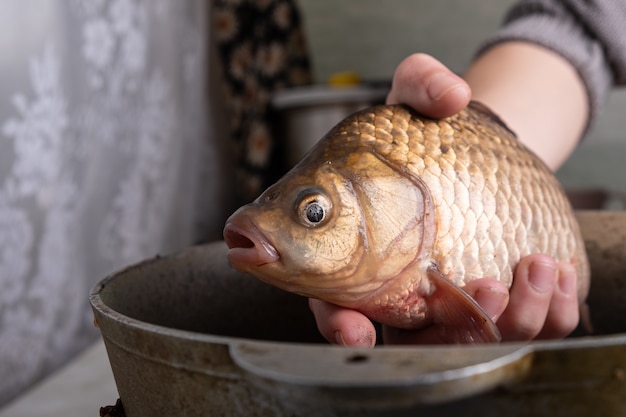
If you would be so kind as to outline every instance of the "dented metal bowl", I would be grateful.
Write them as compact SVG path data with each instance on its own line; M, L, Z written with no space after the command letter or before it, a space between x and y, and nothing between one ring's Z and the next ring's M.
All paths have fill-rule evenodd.
M576 336L560 341L473 346L380 347L370 350L330 346L321 340L305 299L280 291L232 269L225 259L226 246L221 242L195 247L173 255L151 259L107 277L91 291L90 300L105 343L120 396L128 417L151 416L399 416L419 415L432 416L456 415L479 416L564 416L613 415L626 413L626 228L626 212L597 212L578 213L592 264L592 284L589 302L595 333L591 336Z

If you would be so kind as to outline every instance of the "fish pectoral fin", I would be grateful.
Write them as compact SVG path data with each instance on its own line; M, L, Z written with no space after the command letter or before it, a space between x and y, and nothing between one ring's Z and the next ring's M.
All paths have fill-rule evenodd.
M501 334L493 321L482 308L468 293L445 277L435 266L428 269L428 277L435 288L428 300L432 313L434 324L440 328L440 338L447 343L498 343L501 339Z

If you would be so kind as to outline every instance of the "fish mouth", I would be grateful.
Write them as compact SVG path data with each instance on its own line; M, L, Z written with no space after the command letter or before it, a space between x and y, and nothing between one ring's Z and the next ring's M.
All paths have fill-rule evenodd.
M229 249L227 256L228 259L235 269L246 272L254 268L278 261L280 256L277 250L250 220L231 219L228 220L223 233L224 239Z

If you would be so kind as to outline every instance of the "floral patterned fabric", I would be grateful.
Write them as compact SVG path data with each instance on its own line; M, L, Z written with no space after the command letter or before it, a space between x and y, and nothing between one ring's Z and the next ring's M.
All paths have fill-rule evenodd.
M0 405L10 399L38 378L52 370L98 336L88 303L88 290L105 275L144 258L177 250L193 242L200 197L216 206L217 187L213 172L219 158L211 141L207 141L207 107L203 94L206 90L205 53L208 29L208 6L205 1L136 0L7 0L0 3L0 75ZM204 216L212 216L211 207L201 209ZM211 183L199 183L198 178L213 178Z
M270 106L272 93L284 88L310 84L312 80L307 47L297 7L292 0L215 0L213 18L215 37L221 61L227 110L230 117L231 141L231 150L235 158L236 175L237 183L242 185L237 190L239 203L246 203L258 196L260 192L276 180L286 169L280 144L274 131L273 118Z

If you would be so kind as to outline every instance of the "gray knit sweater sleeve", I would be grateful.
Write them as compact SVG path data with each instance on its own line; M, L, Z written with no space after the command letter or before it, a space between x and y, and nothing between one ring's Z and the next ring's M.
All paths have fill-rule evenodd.
M559 54L572 63L577 70L585 85L590 103L590 116L589 125L595 119L605 103L612 86L626 85L626 0L524 0L518 2L509 12L501 29L484 44L479 53L499 43L512 40L532 42L543 46Z

